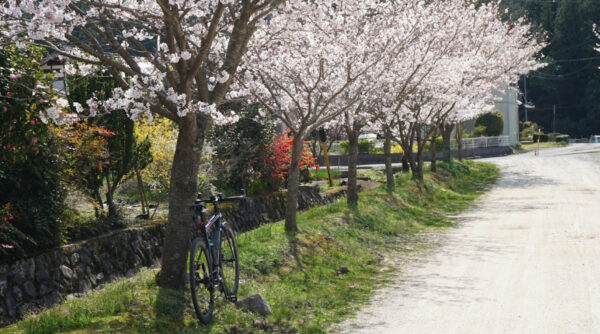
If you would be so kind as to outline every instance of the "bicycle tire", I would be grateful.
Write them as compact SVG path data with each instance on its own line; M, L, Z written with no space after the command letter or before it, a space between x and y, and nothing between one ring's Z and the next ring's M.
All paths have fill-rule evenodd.
M195 311L198 318L202 323L207 324L212 320L212 315L214 308L214 288L210 278L211 259L207 256L208 252L204 241L200 238L193 239L189 260L189 274L190 290Z
M228 225L224 224L221 230L220 259L219 264L223 291L227 299L231 301L237 301L237 293L239 285L239 262L237 246L234 233Z

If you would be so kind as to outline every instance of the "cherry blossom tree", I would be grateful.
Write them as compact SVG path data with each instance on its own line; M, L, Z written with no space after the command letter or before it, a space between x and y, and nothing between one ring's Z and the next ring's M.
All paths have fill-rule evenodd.
M378 130L372 124L373 114L377 112L381 97L380 91L387 89L385 80L379 80L387 77L389 66L394 62L398 52L411 43L418 42L420 23L426 13L422 12L419 4L413 1L392 2L384 6L377 7L377 12L372 12L367 18L371 31L364 30L361 38L371 40L379 39L381 42L364 46L363 53L369 59L378 59L377 63L373 64L355 83L351 88L360 93L360 101L351 108L345 110L341 117L332 122L342 126L347 135L349 144L348 155L347 204L354 207L358 204L357 170L359 134L363 129ZM355 96L355 93L348 92L341 97ZM391 158L389 161L391 169Z
M375 123L379 125L385 137L384 151L386 166L387 186L390 191L394 188L394 180L391 165L391 146L393 140L398 142L399 130L409 120L413 117L413 112L406 107L405 102L418 89L425 91L429 89L426 79L435 71L439 63L453 48L461 33L467 26L460 10L464 5L459 2L437 2L427 3L419 1L413 1L407 10L397 12L404 16L403 21L414 22L414 31L410 43L406 43L395 49L393 55L386 64L388 70L375 82L378 87L375 106L372 110ZM404 157L410 156L412 152L412 146L403 145Z
M220 113L217 107L223 102L249 42L269 13L285 0L252 0L246 1L216 0L4 0L0 2L0 38L5 42L15 43L21 47L27 44L36 44L70 60L70 70L84 74L99 70L109 72L118 84L109 100L89 99L85 105L75 104L77 111L92 116L100 110L127 110L129 116L134 119L145 113L150 120L157 115L168 118L178 125L179 132L172 169L169 199L169 215L162 260L162 269L158 280L159 286L180 290L184 288L187 251L192 227L190 206L196 195L199 158L207 131L212 122L224 123L236 121L236 115Z
M459 125L463 122L474 118L480 113L492 108L496 98L493 94L495 90L501 90L509 84L517 81L519 76L533 70L546 66L536 59L545 45L545 36L539 35L535 36L530 33L530 26L522 19L507 22L497 19L498 8L497 4L490 4L479 9L482 27L470 34L469 44L464 45L461 52L464 59L463 63L468 62L465 70L458 72L461 79L454 87L455 102L446 114L437 115L434 121L444 140L444 161L450 161L450 135L455 124L459 127L457 134L463 134ZM461 154L461 146L459 142L459 157Z
M334 3L327 1L289 1L270 19L270 23L256 33L261 36L250 45L247 60L250 65L240 82L249 94L262 104L288 128L293 137L292 160L289 173L285 223L286 231L297 231L296 218L297 196L299 181L298 167L304 140L312 131L355 107L361 98L361 92L354 88L360 78L382 58L382 54L376 55L366 50L376 49L387 42L386 38L375 38L384 31L370 24L383 5L375 1L351 1L347 0Z
M535 60L535 56L544 45L528 35L529 26L522 21L504 22L499 19L498 4L481 5L477 7L459 2L436 2L425 6L426 10L436 9L432 14L439 16L428 24L435 29L423 29L428 34L423 34L421 41L406 48L404 56L398 58L413 60L395 63L397 75L390 78L398 84L386 86L399 87L391 90L390 96L382 98L389 110L384 114L383 125L394 124L395 130L386 132L401 145L408 160L414 177L422 180L422 155L425 141L440 128L440 124L449 119L465 119L474 117L474 111L485 110L485 106L493 102L493 89L515 80L520 73L524 73L539 66ZM412 154L415 143L417 147L416 157ZM401 72L409 75L400 76Z

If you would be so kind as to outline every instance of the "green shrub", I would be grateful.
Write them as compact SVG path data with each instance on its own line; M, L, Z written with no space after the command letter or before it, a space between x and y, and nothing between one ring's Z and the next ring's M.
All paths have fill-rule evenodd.
M442 137L438 137L437 139L436 137L436 150L437 152L441 152L443 149L443 139ZM428 140L425 144L424 151L431 151L431 140Z
M485 126L475 126L473 130L468 136L472 138L486 136L486 132L487 130Z
M247 189L256 188L256 181L270 172L267 160L271 153L271 148L275 133L275 127L269 118L261 116L259 112L258 106L252 105L241 108L238 113L240 118L238 122L228 125L215 126L209 140L214 149L212 160L215 164L216 177L215 184L220 190L226 192L238 193L241 188Z
M376 141L367 139L359 139L358 144L358 152L361 153L376 153L376 147L375 149ZM345 154L347 155L349 152L349 142L348 140L344 140L339 142L339 146L341 151Z
M548 134L544 134L534 133L532 137L533 138L533 142L538 142L538 138L539 140L539 142L547 142L549 141L549 137Z
M15 47L8 47L0 50L0 120L0 255L19 256L30 250L55 246L61 243L61 217L63 210L64 188L60 181L61 166L57 154L57 144L38 111L51 107L47 96L44 90L35 89L37 80L48 86L52 86L40 65L44 50L35 47L19 50ZM9 79L12 74L14 79Z
M150 156L149 160L142 166L138 166L138 172L147 166L151 160L150 141L147 141L145 145L140 145L134 133L134 123L124 110L114 110L107 113L100 113L96 116L89 119L91 124L108 130L114 134L106 137L106 151L108 155L105 167L95 171L99 174L95 177L100 181L89 191L99 193L102 186L106 185L106 200L109 210L109 215L116 216L118 210L114 198L114 194L118 187L133 171L136 160L143 156ZM86 101L94 96L105 98L111 97L112 91L117 85L115 80L107 76L93 76L82 77L69 77L69 92L68 97L71 104L76 103L86 106Z
M529 121L524 123L529 123L527 127L525 127L521 130L520 137L521 140L533 140L533 135L539 133L541 129L539 125L537 123L533 123Z
M555 142L560 143L569 143L570 136L568 135L557 135L555 138Z
M498 136L503 133L504 126L504 122L502 113L496 110L494 110L480 115L475 122L475 127L483 126L486 129L483 133L484 136Z
M521 132L522 131L526 129L531 128L532 124L532 122L530 121L527 121L523 122L519 122Z

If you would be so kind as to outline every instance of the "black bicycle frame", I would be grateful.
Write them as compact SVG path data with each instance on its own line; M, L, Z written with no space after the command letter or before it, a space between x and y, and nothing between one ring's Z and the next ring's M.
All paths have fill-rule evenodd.
M208 258L211 268L209 268L211 280L218 280L218 264L214 261L220 258L220 241L222 225L221 221L222 215L218 206L218 199L212 199L208 201L203 201L199 204L196 205L194 219L196 224L201 227L202 237L208 250ZM212 203L215 211L208 221L205 220L205 215L203 209L205 207L205 203ZM213 224L215 227L212 231L209 239L208 231ZM198 222L197 220L199 215L200 221Z

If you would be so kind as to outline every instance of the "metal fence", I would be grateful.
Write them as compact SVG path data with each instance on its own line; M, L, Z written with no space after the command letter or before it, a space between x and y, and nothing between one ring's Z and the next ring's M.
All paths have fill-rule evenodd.
M462 138L462 149L475 149L480 148L495 147L510 146L509 140L509 136L497 136L493 137L488 137L466 138ZM453 139L451 142L452 149L457 149L458 147L457 141Z

